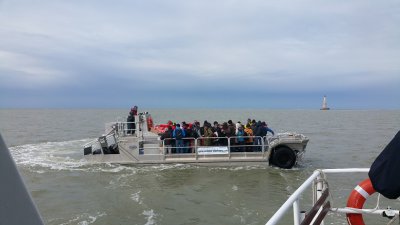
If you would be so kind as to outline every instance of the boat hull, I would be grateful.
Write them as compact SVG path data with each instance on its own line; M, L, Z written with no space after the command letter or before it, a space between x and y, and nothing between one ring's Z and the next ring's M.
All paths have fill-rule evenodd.
M185 164L222 166L229 165L266 165L271 164L271 153L283 147L283 146L292 150L295 157L293 165L290 168L302 160L308 140L304 135L290 133L280 134L273 137L259 137L262 141L260 145L249 145L245 146L241 145L217 146L202 146L200 139L189 139L194 145L187 146L189 153L176 153L177 147L168 146L153 133L150 132L140 137L132 136L115 136L115 134L110 135L107 139L116 140L111 143L117 143L118 147L118 154L103 154L106 152L99 149L93 151L101 154L88 154L84 156L88 163L108 163L131 164L143 165L166 164ZM234 142L228 138L227 143ZM250 151L247 149L255 149ZM110 148L108 145L106 149ZM94 149L97 147L90 147ZM241 149L241 151L236 150Z

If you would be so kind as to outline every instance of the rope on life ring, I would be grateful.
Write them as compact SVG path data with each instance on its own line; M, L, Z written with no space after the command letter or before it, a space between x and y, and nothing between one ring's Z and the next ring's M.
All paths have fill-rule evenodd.
M371 180L368 178L361 182L353 189L348 198L347 205L347 207L353 208L362 209L365 202L367 198L376 192L372 185ZM349 225L365 225L362 215L363 214L353 213L347 213L346 216L347 216L347 220Z

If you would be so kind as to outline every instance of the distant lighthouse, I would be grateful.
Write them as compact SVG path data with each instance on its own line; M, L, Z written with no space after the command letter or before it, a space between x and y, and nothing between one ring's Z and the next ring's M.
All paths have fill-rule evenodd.
M331 110L329 109L331 108L327 107L327 104L326 95L324 95L322 104L322 108L319 110Z

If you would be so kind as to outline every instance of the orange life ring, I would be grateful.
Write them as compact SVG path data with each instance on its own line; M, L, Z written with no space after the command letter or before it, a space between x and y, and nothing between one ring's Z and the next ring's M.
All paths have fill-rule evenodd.
M150 129L154 127L152 117L147 117L147 123L148 131L152 130Z
M353 190L350 195L347 202L347 207L362 209L365 202L367 198L376 192L372 185L371 180L368 178L358 184ZM347 220L349 225L365 225L362 215L363 214L351 213L347 213L346 216L347 216Z

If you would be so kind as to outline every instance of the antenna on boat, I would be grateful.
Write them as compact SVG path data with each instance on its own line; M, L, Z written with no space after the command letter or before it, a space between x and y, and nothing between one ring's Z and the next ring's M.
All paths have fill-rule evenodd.
M327 106L327 102L326 95L324 95L322 104L322 108L319 110L328 110L331 109Z

